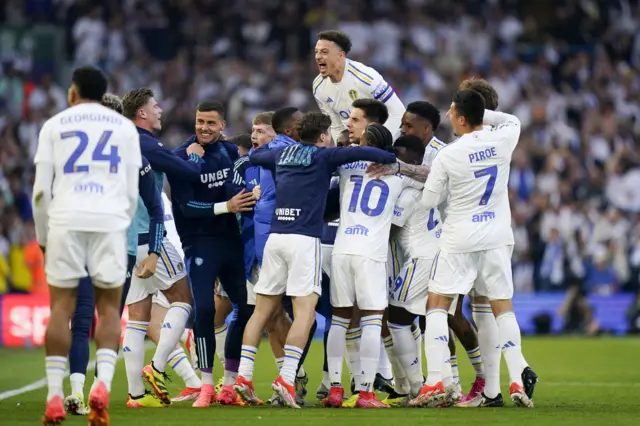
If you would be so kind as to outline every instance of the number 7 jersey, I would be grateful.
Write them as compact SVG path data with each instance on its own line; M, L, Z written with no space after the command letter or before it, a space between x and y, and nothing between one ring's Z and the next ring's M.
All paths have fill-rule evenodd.
M484 122L493 126L464 135L440 150L434 161L425 186L422 202L428 208L434 207L448 196L444 223L440 241L440 248L449 253L463 253L481 251L514 244L508 190L511 156L517 144L520 132L520 122L515 116L501 112L485 111Z
M375 179L366 175L366 170L370 162L362 162L347 163L337 169L340 177L340 222L337 232L332 255L343 254L362 256L380 262L387 262L388 256L389 236L394 210L395 203L402 191L406 187L421 186L418 183L401 175L386 176L381 179Z
M78 231L95 232L109 232L127 228L131 221L128 213L130 205L129 197L131 180L128 176L132 166L141 167L142 163L138 133L132 122L123 116L97 103L83 103L67 109L50 118L42 127L34 162L52 164L55 173L52 190L53 197L48 210L49 226Z

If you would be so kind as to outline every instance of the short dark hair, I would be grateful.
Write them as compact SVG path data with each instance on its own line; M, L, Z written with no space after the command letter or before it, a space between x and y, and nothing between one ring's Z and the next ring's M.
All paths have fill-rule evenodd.
M154 93L152 89L148 88L137 88L139 89L134 89L128 92L124 95L122 100L123 104L123 115L128 118L132 120L136 118L138 110L149 102L150 99L154 97Z
M497 92L493 86L486 80L481 78L472 77L463 81L459 86L459 90L473 90L477 92L484 98L485 102L485 108L489 110L497 110L499 103L499 97Z
M368 146L375 147L386 150L390 150L393 144L393 137L390 131L385 127L382 124L376 123L367 126L365 131L365 135L366 141Z
M119 114L123 114L123 103L121 99L116 95L112 93L105 93L101 101L102 105L119 113Z
M272 126L274 130L278 134L282 134L287 127L289 126L293 116L299 109L291 106L287 106L279 109L273 114L272 121Z
M232 143L249 151L252 147L251 135L249 134L241 134L231 138L230 141Z
M337 30L328 30L317 33L317 40L325 40L333 42L343 50L347 54L349 53L352 47L352 43L349 36L345 32Z
M93 101L100 102L107 90L108 82L104 73L96 67L88 66L84 66L75 69L73 73L71 82L76 88L80 98Z
M470 126L474 127L482 124L483 122L485 107L485 102L483 97L477 92L473 90L460 90L454 95L453 100L457 113L465 118Z
M352 104L352 107L360 109L364 111L365 117L369 122L373 122L381 124L385 124L389 116L388 109L384 103L378 100L369 98L364 98L360 99L356 99Z
M401 136L395 141L393 146L394 150L401 147L405 148L407 152L411 153L411 156L415 159L421 162L424 156L425 151L425 147L419 137L412 135L405 135Z
M321 134L325 133L331 126L331 119L328 115L318 112L309 112L303 115L302 119L298 123L297 128L301 141L313 143L317 142Z
M206 100L198 103L196 107L196 111L201 112L217 112L224 121L225 115L226 111L224 105L218 101Z
M437 130L441 120L441 116L439 110L432 104L428 102L424 101L416 101L408 104L406 111L419 117L429 122L433 130Z

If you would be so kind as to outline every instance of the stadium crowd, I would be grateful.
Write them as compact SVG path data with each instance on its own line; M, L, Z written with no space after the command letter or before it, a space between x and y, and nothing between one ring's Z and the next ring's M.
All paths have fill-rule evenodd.
M310 85L318 70L311 60L315 32L334 27L349 33L354 43L350 58L372 65L383 74L405 104L426 98L446 112L454 89L464 77L480 74L494 85L500 96L500 110L515 113L524 127L511 171L512 207L516 242L513 260L516 292L563 291L576 282L588 293L610 294L639 288L640 252L640 175L640 43L640 8L636 0L528 1L508 0L440 2L431 0L381 0L341 2L333 0L279 1L236 0L230 8L227 2L212 0L151 1L111 0L98 4L84 0L34 1L8 1L0 11L0 23L51 23L66 28L68 61L73 65L98 64L110 75L110 91L121 95L134 87L151 86L164 111L162 141L175 147L193 133L193 111L197 102L211 98L224 100L227 107L227 136L248 132L255 114L290 104L306 111L316 109ZM48 75L36 79L24 54L3 52L0 80L0 291L46 291L41 257L34 236L30 201L33 178L33 162L39 129L46 118L66 107L65 83ZM453 140L445 119L437 135L444 141Z

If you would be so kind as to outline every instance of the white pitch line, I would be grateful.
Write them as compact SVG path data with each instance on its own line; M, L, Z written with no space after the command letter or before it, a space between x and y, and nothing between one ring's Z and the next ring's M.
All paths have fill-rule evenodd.
M46 381L46 377L39 380L24 386L20 388L10 390L0 393L0 401L1 401L23 394L44 388L47 384ZM94 371L96 362L92 360L88 363L87 372ZM153 342L147 341L145 344L145 351L154 346ZM118 355L118 359L122 359L122 351ZM68 371L65 378L69 376Z

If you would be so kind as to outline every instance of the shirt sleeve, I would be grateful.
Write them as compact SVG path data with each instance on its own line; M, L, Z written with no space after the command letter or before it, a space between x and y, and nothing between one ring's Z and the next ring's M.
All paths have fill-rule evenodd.
M35 179L33 190L33 196L32 200L33 210L33 216L37 241L43 247L47 245L48 223L48 211L49 205L52 199L52 188L54 177L54 167L52 163L42 161L36 164Z
M391 133L395 141L400 135L400 127L402 117L405 111L405 107L393 89L384 79L381 75L371 68L374 78L370 87L371 95L373 98L382 102L387 106L389 116L384 125Z
M496 133L499 138L508 142L512 150L515 148L519 140L521 129L521 122L515 115L497 111L485 110L483 122L485 123L494 126L492 131Z
M52 125L49 119L43 126L40 131L38 140L38 144L36 152L34 159L34 164L45 163L54 164L53 151L52 129Z
M394 209L394 214L392 220L392 224L402 228L406 223L407 219L410 217L414 210L416 205L415 190L411 188L405 188L401 193L396 202Z
M447 188L448 176L443 164L445 156L440 154L434 161L430 172L426 182L422 197L422 203L427 209L435 208L444 201L446 200L447 194Z
M266 146L263 146L252 153L249 157L249 159L252 165L260 166L271 171L275 171L275 164L277 159L277 155L281 149L271 149Z
M148 160L143 157L142 160L143 166L140 170L140 176L138 186L140 195L149 215L149 248L148 253L155 253L159 255L163 238L165 234L164 223L164 214L161 194L156 185L154 177L150 170L145 173L145 170L149 164Z
M369 161L377 163L386 164L394 163L396 160L395 154L377 148L369 147L337 147L335 148L326 148L331 165L335 168L340 166L340 165L358 161Z
M147 145L147 149L143 150L145 155L154 170L170 175L174 175L182 179L190 181L196 181L200 179L202 160L196 155L189 156L188 160L183 159L161 144L151 147Z
M139 169L141 169L143 165L140 143L140 136L133 124L132 123L127 132L127 148L129 152L125 161L130 165L135 166Z

